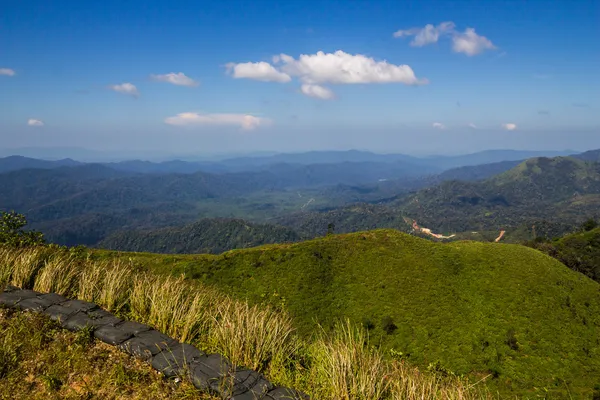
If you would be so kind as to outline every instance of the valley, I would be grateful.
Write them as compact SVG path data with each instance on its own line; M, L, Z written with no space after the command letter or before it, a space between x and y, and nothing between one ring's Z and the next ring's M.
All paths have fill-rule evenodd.
M406 164L386 181L378 178L380 172L397 166L349 162L299 166L236 166L239 171L222 173L200 172L181 173L133 172L97 164L18 169L0 174L0 182L11 191L0 191L0 202L27 216L29 228L42 231L49 242L70 246L89 245L88 256L97 261L126 260L137 268L163 276L183 276L186 281L196 281L258 307L269 307L289 314L299 335L308 341L315 331L335 332L338 322L344 320L367 331L372 345L381 350L385 358L475 381L484 379L486 388L503 396L536 397L548 392L553 398L586 397L596 383L593 377L600 373L596 360L600 304L596 250L597 228L581 232L584 222L597 220L600 191L600 164L593 161L594 151L567 157L542 157L455 168L422 175L406 172ZM369 177L352 172L366 168L376 172Z

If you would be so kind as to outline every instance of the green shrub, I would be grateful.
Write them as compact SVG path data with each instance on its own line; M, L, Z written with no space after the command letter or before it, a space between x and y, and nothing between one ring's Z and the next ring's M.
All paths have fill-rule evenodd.
M23 228L28 224L24 215L15 213L14 211L8 212L0 211L0 244L3 244L15 247L23 247L39 245L45 243L44 237L42 233L33 231L25 231Z
M396 331L398 327L395 325L391 316L387 316L382 319L382 328L388 335L392 334Z

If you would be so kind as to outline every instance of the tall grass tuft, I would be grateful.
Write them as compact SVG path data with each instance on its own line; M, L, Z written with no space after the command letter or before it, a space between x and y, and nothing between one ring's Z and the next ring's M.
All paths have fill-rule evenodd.
M36 278L33 286L34 290L42 292L54 292L62 295L69 296L74 293L78 277L81 270L81 267L77 259L72 256L65 253L56 253L46 260L43 267Z
M264 370L269 362L277 357L291 358L297 350L298 344L293 338L294 330L291 319L288 315L281 312L276 312L267 306L250 306L245 302L239 302L228 300L221 302L212 318L212 325L210 335L210 340L215 349L223 353L233 362L253 369Z
M336 324L332 334L328 335L323 333L311 346L313 378L321 389L319 397L347 400L375 400L389 397L390 383L390 369L388 364L383 360L382 355L368 345L368 337L364 329L354 326L348 321Z
M12 267L14 256L14 252L15 251L1 245L0 250L0 290L3 290L10 281L12 275L13 267Z
M457 377L445 377L434 374L423 374L417 367L411 366L404 362L392 362L390 371L391 399L395 400L410 399L433 399L452 400L489 399L493 398L490 393L479 389L478 385L468 385L468 383Z
M104 262L89 262L82 265L82 270L79 276L77 295L78 298L89 302L95 302L99 301L100 295L104 281L105 270L108 264Z
M12 275L10 283L15 286L28 289L32 289L34 285L34 280L37 274L43 266L45 259L50 255L48 251L41 247L35 247L15 250L15 257L11 260L12 268Z
M140 319L164 332L187 342L191 341L201 333L208 331L209 300L211 296L200 291L192 285L184 281L183 277L178 278L168 277L158 277L145 274L135 277L130 298L131 312Z
M125 307L129 299L129 293L131 289L132 265L124 263L119 260L115 260L111 262L104 264L105 270L104 269L103 284L100 286L97 301L99 305L112 312L118 312Z

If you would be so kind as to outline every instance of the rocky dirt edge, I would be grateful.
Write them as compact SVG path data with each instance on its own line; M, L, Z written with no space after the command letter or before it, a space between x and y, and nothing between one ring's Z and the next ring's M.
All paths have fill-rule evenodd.
M144 324L123 320L104 310L95 304L79 300L70 299L54 293L45 294L12 286L8 286L0 295L0 306L21 310L45 314L65 328L71 331L78 331L89 329L97 339L114 346L131 355L146 361L155 369L169 378L189 379L197 389L217 395L224 399L237 400L286 400L295 399L309 400L309 396L289 388L276 387L258 372L234 366L228 359L218 354L207 354L191 345L179 342Z

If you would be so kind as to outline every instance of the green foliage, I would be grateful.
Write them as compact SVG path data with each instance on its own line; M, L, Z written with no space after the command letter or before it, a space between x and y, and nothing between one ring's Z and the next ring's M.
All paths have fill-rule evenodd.
M83 347L79 342L78 335L60 328L57 323L42 315L35 313L14 312L0 309L0 399L12 399L43 400L50 399L127 399L186 400L193 399L216 400L214 396L199 394L192 384L185 381L177 384L160 376L149 365L135 360L130 356L114 347L94 341Z
M220 255L192 255L122 254L135 262L160 271L194 277L252 303L275 303L278 299L262 295L275 291L286 299L286 308L292 315L300 334L312 336L317 321L327 330L346 317L356 324L364 323L365 316L378 323L369 331L370 342L386 351L394 349L411 362L424 367L438 360L444 368L458 375L470 375L477 380L489 375L489 385L505 394L540 394L545 387L555 396L563 395L566 386L554 387L554 376L564 377L571 392L581 396L588 396L600 373L600 344L595 340L600 334L600 285L535 250L519 245L471 242L436 243L391 230L378 230L344 235L332 235L297 244L275 245L227 252ZM94 257L113 257L116 253L100 252ZM570 305L565 304L569 295Z
M102 248L126 251L134 251L168 253L220 253L232 249L253 247L265 244L300 241L300 236L291 229L274 225L250 223L237 219L204 219L193 224L175 228L166 228L149 231L124 231L116 233L101 241L97 246Z
M2 244L14 247L22 247L39 245L45 243L43 234L33 231L26 231L23 229L27 224L25 216L14 212L8 212L0 211L0 244Z
M383 318L381 323L383 331L387 334L390 335L394 333L397 329L398 327L394 324L393 319L391 316L387 316Z
M590 218L584 222L581 226L581 229L584 231L590 231L598 227L598 223L594 218Z
M588 230L593 224L588 221L595 221L589 219L581 232L577 232L550 240L544 240L540 239L523 243L542 252L558 260L568 267L593 279L600 282L600 227L593 228Z

